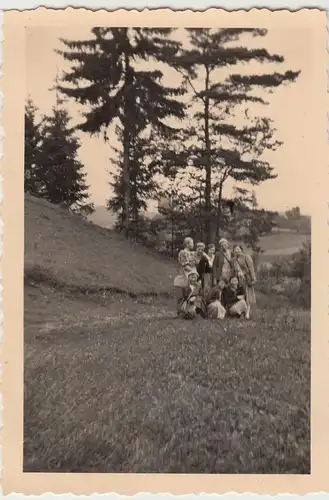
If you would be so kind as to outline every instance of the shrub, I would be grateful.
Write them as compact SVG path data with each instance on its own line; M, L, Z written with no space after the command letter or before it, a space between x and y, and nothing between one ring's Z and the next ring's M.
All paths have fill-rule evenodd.
M309 307L311 306L311 242L312 241L308 240L297 253L293 255L293 275L301 280L301 285L298 297L302 305Z
M310 307L311 303L311 242L307 241L303 245L301 249L288 258L278 258L270 264L264 264L260 266L258 270L259 282L259 290L266 293L274 292L281 295L285 295L295 302L304 307Z

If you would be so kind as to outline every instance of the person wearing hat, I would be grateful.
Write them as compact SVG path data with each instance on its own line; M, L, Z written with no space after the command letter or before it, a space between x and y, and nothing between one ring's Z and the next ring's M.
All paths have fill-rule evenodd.
M183 315L185 319L192 319L199 315L202 317L206 317L206 306L202 294L202 286L197 271L191 270L188 274L188 284L184 292L185 297L181 304L180 311Z
M233 268L231 252L229 248L229 244L227 239L221 238L218 245L219 249L215 254L213 265L213 284L216 285L221 281L224 281L227 285L233 272Z

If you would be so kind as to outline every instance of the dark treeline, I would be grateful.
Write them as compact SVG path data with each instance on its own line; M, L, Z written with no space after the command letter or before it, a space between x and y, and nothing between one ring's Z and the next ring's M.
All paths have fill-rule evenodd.
M271 54L264 48L252 48L252 39L266 41L267 30L261 29L184 29L184 42L178 40L177 30L154 28L100 28L94 27L88 40L62 40L63 50L58 51L71 67L56 84L57 93L82 105L83 117L74 129L92 135L100 135L109 143L109 127L114 126L119 146L114 151L112 162L116 170L110 181L112 195L108 201L108 208L117 214L117 228L124 231L127 236L143 231L145 224L143 213L149 199L158 200L161 217L149 224L173 233L182 235L188 229L208 244L226 231L241 237L257 251L258 235L270 230L274 223L274 214L259 209L252 189L236 189L232 200L224 200L224 188L229 179L252 187L276 177L271 165L262 158L266 150L274 150L282 144L276 139L274 123L260 111L267 103L264 96L279 86L295 82L299 71L276 72L276 67L285 61L281 55ZM50 117L45 118L40 125L36 125L35 110L31 101L26 107L26 164L25 189L56 203L65 201L70 205L91 207L82 166L76 158L79 145L73 129L69 129L67 112L57 106ZM253 61L265 69L260 73L241 71L242 66L249 66ZM176 86L167 86L165 72L175 75Z
M70 119L67 111L58 104L54 107L50 115L44 115L38 120L37 115L38 110L29 98L25 108L25 170L24 180L26 192L45 199L52 203L64 206L79 214L86 216L93 212L94 206L89 200L88 189L84 167L77 157L80 144L70 124Z

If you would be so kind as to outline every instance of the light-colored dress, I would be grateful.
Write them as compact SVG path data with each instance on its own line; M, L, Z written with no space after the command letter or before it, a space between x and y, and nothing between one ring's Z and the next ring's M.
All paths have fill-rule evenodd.
M247 304L256 304L256 298L254 286L253 287L252 282L256 280L256 276L253 261L251 256L247 254L240 254L235 260L235 264L236 270L238 274L239 279L239 283L244 287L245 291L245 296Z
M186 248L184 248L179 252L178 257L178 262L179 266L178 273L174 280L174 286L178 288L183 288L187 287L188 283L188 273L191 271L196 271L197 259L195 250L194 252Z
M221 303L220 300L213 300L208 306L208 317L212 319L224 319L226 314L226 310L225 309Z

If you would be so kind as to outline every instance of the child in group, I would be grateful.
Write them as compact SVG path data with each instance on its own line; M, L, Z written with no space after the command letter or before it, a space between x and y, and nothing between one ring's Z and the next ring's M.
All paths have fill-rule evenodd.
M221 299L222 301L222 293L225 287L225 283L221 280L217 287L213 288L209 298L208 308L207 309L208 317L212 319L224 319L226 315L226 310L222 304Z
M184 298L180 307L180 311L185 319L193 319L199 315L204 318L206 317L206 306L202 295L202 287L201 283L198 279L199 277L197 271L191 271L188 275L188 285L184 292Z
M225 309L228 316L235 317L246 317L247 312L248 308L245 298L245 291L243 287L239 285L239 281L236 276L232 276L229 281L228 285L223 289L222 296L222 303Z

